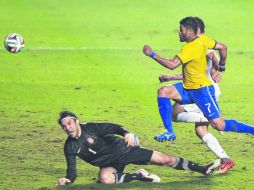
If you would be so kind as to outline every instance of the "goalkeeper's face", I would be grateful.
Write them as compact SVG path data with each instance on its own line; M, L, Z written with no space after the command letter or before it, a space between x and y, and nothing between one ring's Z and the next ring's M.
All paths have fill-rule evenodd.
M67 135L73 138L77 138L80 137L81 131L80 127L79 122L77 119L66 117L68 118L64 118L61 122L62 129L66 132Z

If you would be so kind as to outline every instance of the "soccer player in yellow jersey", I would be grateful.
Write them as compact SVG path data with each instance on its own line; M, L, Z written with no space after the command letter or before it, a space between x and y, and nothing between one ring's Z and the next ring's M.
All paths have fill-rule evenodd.
M195 123L195 128L197 136L201 139L214 154L220 159L222 164L221 169L219 173L227 173L234 165L234 163L222 147L217 139L213 134L208 131L208 127L209 123L208 121L196 104L191 104L181 105L178 103L174 103L172 110L172 120L176 122L180 122ZM212 82L215 90L216 102L219 99L221 92L218 84L221 80L221 75L217 72L215 68L219 63L219 58L214 49L207 52L206 59L207 64L206 69L206 75ZM176 73L178 74L165 75L161 75L159 79L163 82L175 80L183 80L182 73ZM205 33L205 25L202 19L198 17L194 17L198 25L198 29L197 34L199 37ZM173 84L176 85L178 84Z
M149 56L165 67L172 70L182 65L183 84L168 85L163 87L158 90L158 103L159 111L165 127L167 131L160 135L153 137L158 141L171 141L176 139L172 125L172 107L170 101L170 99L181 104L188 104L195 103L203 113L213 127L220 131L227 131L247 133L254 134L254 127L249 125L244 124L232 119L226 120L222 118L220 110L215 97L215 91L211 81L210 81L206 75L206 54L209 49L219 50L220 58L219 64L216 69L220 71L225 71L225 66L227 55L227 47L223 44L211 39L205 35L198 37L197 32L198 27L194 17L186 17L180 21L179 37L181 42L186 42L179 53L171 59L164 58L153 52L151 47L147 45L144 46L143 51L145 55Z

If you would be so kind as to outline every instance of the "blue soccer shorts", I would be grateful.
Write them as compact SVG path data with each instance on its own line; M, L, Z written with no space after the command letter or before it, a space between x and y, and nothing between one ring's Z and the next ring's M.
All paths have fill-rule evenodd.
M216 99L215 94L215 90L213 85L199 88L200 89L184 89L183 84L181 83L176 83L172 85L177 89L177 90L182 98L182 100L181 104L190 104L195 103L203 113L205 117L209 120L213 120L214 119L219 118L221 113L218 105Z

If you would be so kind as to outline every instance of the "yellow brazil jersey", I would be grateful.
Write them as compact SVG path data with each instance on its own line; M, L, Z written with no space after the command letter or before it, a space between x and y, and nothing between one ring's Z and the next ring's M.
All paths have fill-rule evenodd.
M181 60L183 64L182 68L183 78L183 85L185 89L197 89L205 86L209 86L213 84L212 83L208 78L206 75L206 67L207 63L206 60L206 56L208 49L211 49L215 47L216 41L211 39L205 35L202 35L193 41L185 44L181 50L177 55Z

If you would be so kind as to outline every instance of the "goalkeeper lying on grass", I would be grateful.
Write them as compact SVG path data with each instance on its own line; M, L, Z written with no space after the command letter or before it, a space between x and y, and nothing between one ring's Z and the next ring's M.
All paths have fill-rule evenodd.
M172 156L148 149L139 146L139 141L136 135L129 133L129 131L121 126L116 124L106 123L80 123L77 117L73 112L65 111L60 113L58 121L68 136L64 148L64 152L67 163L67 174L65 178L60 178L57 183L57 185L65 185L73 182L77 176L76 167L76 156L89 163L100 168L99 175L99 181L104 184L123 183L135 180L156 182L160 182L160 177L154 174L151 174L146 171L141 169L133 173L123 173L125 166L129 164L143 165L154 164L152 165L167 166L179 170L189 170L198 172L204 175L211 175L220 165L220 159L206 166L201 166L198 164L180 157ZM114 134L124 136L121 138Z

